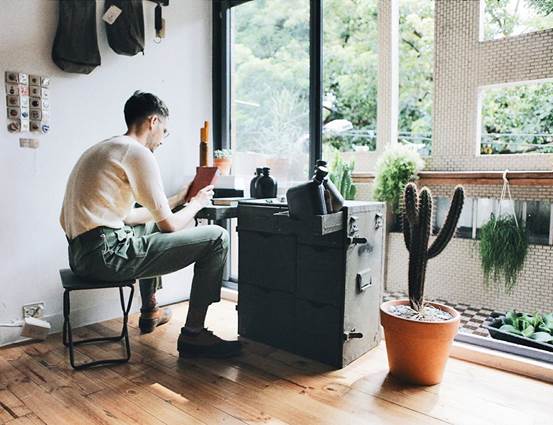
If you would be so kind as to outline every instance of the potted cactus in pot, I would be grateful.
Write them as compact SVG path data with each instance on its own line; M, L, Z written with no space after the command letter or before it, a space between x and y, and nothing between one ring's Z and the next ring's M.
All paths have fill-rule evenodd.
M408 183L404 190L403 232L406 247L409 252L409 261L408 284L409 299L384 302L380 307L381 322L384 330L390 373L398 378L421 385L433 385L441 381L453 339L459 327L460 315L457 311L447 306L424 301L424 290L427 262L441 253L454 235L464 202L464 190L459 185L455 190L447 217L443 227L429 248L429 239L431 232L432 196L427 187L418 192L415 183Z

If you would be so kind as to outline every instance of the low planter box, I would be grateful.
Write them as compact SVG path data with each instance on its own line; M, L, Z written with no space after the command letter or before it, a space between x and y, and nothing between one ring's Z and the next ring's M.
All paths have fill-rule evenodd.
M489 331L491 337L497 339L542 350L553 352L553 344L541 342L521 335L518 335L499 329L505 322L505 315L497 313L493 313L484 324L483 327Z

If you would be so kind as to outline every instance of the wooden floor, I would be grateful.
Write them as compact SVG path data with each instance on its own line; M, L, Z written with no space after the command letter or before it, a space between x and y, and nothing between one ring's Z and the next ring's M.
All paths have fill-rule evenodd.
M133 317L131 330L133 357L130 364L75 373L70 368L58 334L44 342L0 349L0 424L20 425L25 424L79 425L84 424L331 424L445 424L553 424L553 385L453 359L449 361L444 383L428 388L405 386L388 376L384 346L379 347L343 370L333 371L327 367L263 345L246 341L245 352L240 358L221 361L209 360L179 361L176 352L176 341L187 307L186 303L174 307L175 317L173 322L148 335L140 336L136 328L137 317ZM210 313L207 324L220 335L232 338L236 333L236 314L233 303L221 302ZM118 328L118 320L82 328L76 332L80 336L90 336ZM88 346L81 349L80 359L115 354L116 348Z

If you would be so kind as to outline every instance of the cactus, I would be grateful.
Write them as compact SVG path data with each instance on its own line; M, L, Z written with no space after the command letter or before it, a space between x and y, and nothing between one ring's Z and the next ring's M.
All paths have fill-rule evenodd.
M423 300L426 269L428 260L440 254L445 248L454 234L462 210L464 199L464 189L460 186L456 186L445 223L429 249L428 246L431 229L432 205L432 196L430 190L425 187L418 192L415 183L408 183L404 190L404 202L403 225L404 242L409 253L409 261L408 284L410 305L415 311L420 311L424 304Z
M352 174L354 167L354 162L348 163L344 162L340 156L336 155L330 166L330 179L336 186L339 191L346 200L354 200L356 193L356 187L353 183L352 178Z

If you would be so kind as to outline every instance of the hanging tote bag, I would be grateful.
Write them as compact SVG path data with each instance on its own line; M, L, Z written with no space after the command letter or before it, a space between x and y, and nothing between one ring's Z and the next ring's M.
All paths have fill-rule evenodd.
M52 53L52 58L55 64L65 72L75 73L88 74L101 64L101 59L97 39L96 16L96 0L59 0L59 20Z
M133 56L140 52L144 51L145 40L144 17L142 0L105 0L105 12L113 6L120 9L121 13L112 24L106 22L106 29L108 42L113 51L121 55Z

